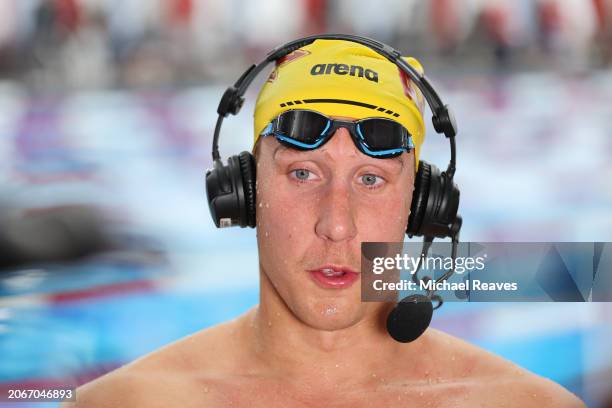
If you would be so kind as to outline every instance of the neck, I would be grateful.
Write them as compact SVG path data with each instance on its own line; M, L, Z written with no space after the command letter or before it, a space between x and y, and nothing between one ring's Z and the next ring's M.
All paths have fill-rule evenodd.
M387 334L385 327L386 316L394 305L389 303L367 303L368 309L364 317L354 325L333 331L314 328L299 320L293 312L288 308L263 271L260 271L260 304L246 316L245 327L245 338L251 346L252 355L274 375L285 376L290 375L292 379L310 377L318 379L327 376L341 382L343 378L354 382L359 376L379 378L385 375L385 369L398 357L400 350L404 356L405 351L411 347L397 343ZM418 347L412 347L416 353Z

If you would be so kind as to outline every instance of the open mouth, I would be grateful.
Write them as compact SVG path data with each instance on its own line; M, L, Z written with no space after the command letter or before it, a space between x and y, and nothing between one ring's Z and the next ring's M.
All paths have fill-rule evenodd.
M341 289L350 287L355 281L359 279L359 273L356 272L348 267L331 265L327 265L313 270L309 270L312 279L321 287L335 289Z
M346 272L342 270L336 270L328 268L324 269L321 269L321 273L327 277L335 277L342 276L346 274Z

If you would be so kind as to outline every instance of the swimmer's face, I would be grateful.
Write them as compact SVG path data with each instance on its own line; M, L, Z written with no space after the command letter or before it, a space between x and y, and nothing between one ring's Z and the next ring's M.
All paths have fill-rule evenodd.
M265 285L261 296L279 296L298 319L309 326L324 330L336 330L356 324L367 314L372 303L361 303L359 278L351 286L341 289L327 289L317 284L310 271L329 264L348 267L360 273L360 249L362 241L403 242L413 192L415 167L413 152L403 154L397 158L378 159L367 156L358 150L346 129L340 128L322 148L311 151L300 151L282 146L273 136L259 140L257 165L257 235L260 263L264 280L268 279L274 288L265 293Z

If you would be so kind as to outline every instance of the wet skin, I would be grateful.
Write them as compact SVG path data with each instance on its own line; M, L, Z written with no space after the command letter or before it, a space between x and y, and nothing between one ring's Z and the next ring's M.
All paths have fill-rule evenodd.
M584 406L575 396L556 384L526 371L509 362L432 328L411 344L400 344L390 338L384 328L384 320L392 304L361 303L359 282L339 290L319 286L309 271L328 264L347 267L359 272L361 241L403 241L414 184L414 158L412 153L405 153L397 159L373 159L358 151L346 129L339 129L329 142L315 151L300 152L283 147L271 136L260 141L257 169L257 237L260 266L260 304L235 320L196 333L121 368L77 390L77 404L65 405L82 407L252 406L273 407L460 406L575 407Z

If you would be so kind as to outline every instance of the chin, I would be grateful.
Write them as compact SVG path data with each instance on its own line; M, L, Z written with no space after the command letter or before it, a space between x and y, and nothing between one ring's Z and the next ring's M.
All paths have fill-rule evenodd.
M345 301L337 300L329 300L317 299L309 304L305 304L298 308L296 315L303 323L313 328L320 330L333 331L345 329L355 325L363 319L366 311L364 306L360 301L356 302L349 302L347 298Z

